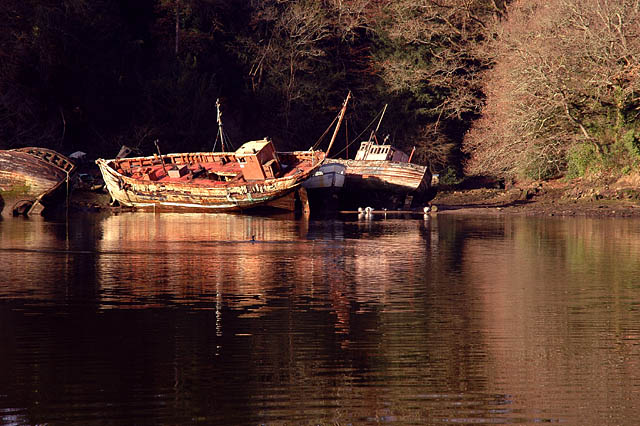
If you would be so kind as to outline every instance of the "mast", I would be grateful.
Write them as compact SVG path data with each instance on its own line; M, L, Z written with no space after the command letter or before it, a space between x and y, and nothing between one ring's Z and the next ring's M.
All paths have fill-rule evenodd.
M371 142L374 137L377 133L381 124L383 118L385 113L388 106L386 103L381 113L381 115L377 125L376 129L371 132L368 142ZM376 144L378 143L376 137Z
M160 150L158 143L158 139L157 138L154 142L156 148L161 160L162 167L165 173L165 175L169 175L168 174L167 170L165 166L164 158Z
M349 90L347 97L344 102L341 110L340 113L339 119L335 129L331 140L326 152L325 157L328 158L331 148L335 140L342 121L346 111L347 104L351 96L351 92Z
M222 118L221 119L222 115L220 108L220 101L218 97L216 101L217 117L217 121L219 128L219 135L221 142L221 151L225 153L224 135L223 131Z
M385 105L382 112L380 119L375 130L375 133L377 133L381 124L383 118L385 113L388 106L388 104L385 104Z

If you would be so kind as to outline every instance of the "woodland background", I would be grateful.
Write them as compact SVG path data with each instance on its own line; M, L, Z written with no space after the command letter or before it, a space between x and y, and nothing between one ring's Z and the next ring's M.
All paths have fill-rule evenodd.
M349 90L354 94L332 156L346 156L345 145L367 137L385 103L389 105L378 133L408 152L416 147L415 161L427 164L444 178L455 182L465 174L493 176L502 179L545 179L562 175L570 177L605 171L622 174L637 170L640 160L640 0L54 0L2 0L0 18L0 147L46 146L67 154L76 150L112 157L124 143L143 154L153 153L156 138L164 152L213 149L217 133L215 102L220 97L225 129L236 149L247 140L271 136L278 150L309 149L327 131ZM347 151L352 157L357 147L354 143ZM318 147L327 149L328 138Z

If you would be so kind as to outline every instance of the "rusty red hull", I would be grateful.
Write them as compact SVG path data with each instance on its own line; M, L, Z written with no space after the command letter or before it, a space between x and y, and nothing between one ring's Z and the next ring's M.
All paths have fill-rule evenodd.
M279 152L273 157L278 160L277 168L270 160L256 165L256 169L252 173L271 167L269 173L274 173L273 177L259 178L249 178L249 163L243 163L239 149L236 153L213 152L179 153L167 155L106 160L100 159L96 161L101 171L107 188L113 200L124 206L146 209L227 211L245 210L270 204L296 190L320 166L325 154L320 151L305 151L286 153ZM243 151L241 155L252 156Z
M9 215L27 212L32 205L37 202L46 208L50 208L58 202L60 193L70 183L70 179L75 170L75 165L66 157L54 151L42 148L21 148L12 150L0 150L0 206L3 215Z

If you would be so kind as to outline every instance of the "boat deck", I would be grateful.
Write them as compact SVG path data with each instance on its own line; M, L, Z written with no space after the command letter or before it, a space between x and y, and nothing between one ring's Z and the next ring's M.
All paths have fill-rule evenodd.
M127 169L117 168L117 171L125 176L131 177L138 180L144 181L164 183L187 183L194 186L224 186L231 183L236 184L248 181L243 176L243 169L238 162L230 162L223 164L219 162L212 163L174 164L157 164ZM292 176L297 172L299 167L309 166L312 163L306 160L291 167L287 167L279 177L285 177Z

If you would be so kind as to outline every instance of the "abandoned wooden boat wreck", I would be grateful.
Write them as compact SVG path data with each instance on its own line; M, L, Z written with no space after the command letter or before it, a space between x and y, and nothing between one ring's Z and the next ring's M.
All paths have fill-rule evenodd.
M333 159L329 161L345 166L345 175L344 192L349 195L342 197L341 208L346 209L352 209L369 206L377 208L422 207L435 196L435 189L431 186L432 175L427 166L410 163L410 156L388 144L379 144L374 140L362 141L354 159Z
M112 199L122 205L140 208L189 209L217 211L236 211L269 205L299 189L301 185L321 164L324 158L324 151L277 152L270 138L246 143L234 152L203 152L179 153L141 157L96 160Z
M72 179L76 169L75 164L67 157L55 151L45 148L27 147L7 150L0 150L0 210L3 215L14 215L40 213L50 210L64 200L68 198Z
M347 96L341 112L340 119L326 153L325 163L334 164L334 171L341 167L340 172L345 177L336 181L343 187L340 198L340 208L347 210L369 207L376 208L411 208L422 207L435 196L435 189L431 185L432 175L428 167L411 163L411 156L386 143L379 144L375 134L379 128L386 109L386 104L382 111L376 129L372 131L369 140L362 141L354 159L346 159L328 158L335 139L338 127L346 110L346 106L350 96Z

